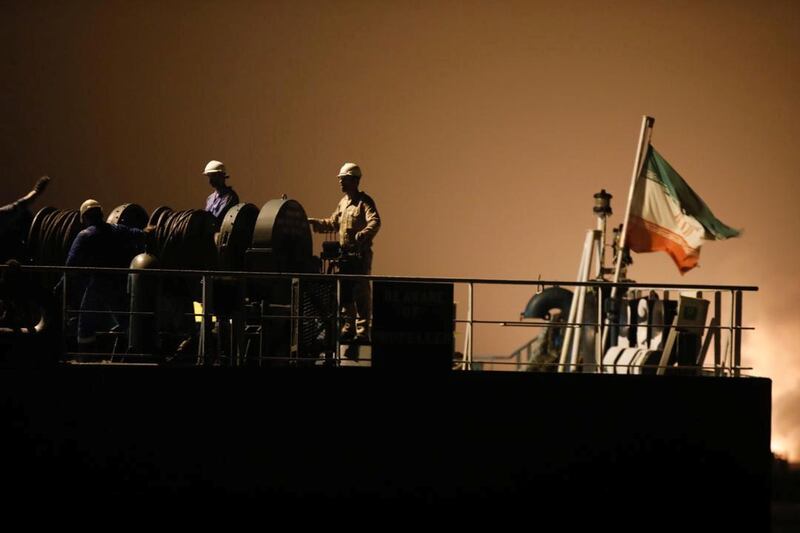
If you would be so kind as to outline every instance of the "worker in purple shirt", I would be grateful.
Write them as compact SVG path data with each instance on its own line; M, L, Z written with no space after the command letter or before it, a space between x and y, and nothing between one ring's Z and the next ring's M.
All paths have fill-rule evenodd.
M210 160L206 166L204 171L204 175L208 176L210 186L214 188L214 192L209 195L206 201L205 210L215 216L217 223L217 229L219 229L225 216L230 208L239 203L239 198L236 192L231 187L226 184L228 177L225 166L222 162L215 160Z

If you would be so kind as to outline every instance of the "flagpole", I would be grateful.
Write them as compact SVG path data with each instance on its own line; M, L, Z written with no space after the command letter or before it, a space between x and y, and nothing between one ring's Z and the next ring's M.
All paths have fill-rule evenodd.
M620 278L622 262L625 252L627 227L631 209L631 204L635 189L636 184L641 173L644 158L643 154L649 146L652 130L655 120L652 116L643 115L639 141L634 163L626 208L620 240L618 248L614 273L613 282L618 283ZM607 316L601 335L601 343L602 351L604 351L609 333L608 323L609 319ZM618 288L615 284L612 288L609 300L613 302L617 299ZM602 355L599 363L602 364ZM598 321L602 318L598 316Z
M651 135L655 120L652 116L643 115L638 147L633 168L626 209L616 262L613 282L618 284L626 243L626 236L628 221L630 215L632 199L634 194L636 184L641 173L644 158L643 153L649 145ZM617 287L612 288L611 298L616 298Z

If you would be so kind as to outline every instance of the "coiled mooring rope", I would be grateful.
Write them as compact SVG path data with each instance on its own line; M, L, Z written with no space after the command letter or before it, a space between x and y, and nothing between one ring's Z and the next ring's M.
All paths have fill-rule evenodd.
M159 259L163 268L171 269L204 270L215 269L217 262L217 254L214 242L214 233L215 229L213 215L203 210L196 210L174 211L169 210L161 213L156 222L154 253Z
M44 208L37 214L31 227L28 239L29 254L34 264L45 265L64 265L72 243L81 229L80 217L78 210L61 210L50 208Z

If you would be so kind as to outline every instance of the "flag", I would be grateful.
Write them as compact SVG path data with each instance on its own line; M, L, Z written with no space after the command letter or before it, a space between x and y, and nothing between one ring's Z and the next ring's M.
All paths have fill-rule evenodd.
M729 227L716 218L704 202L669 164L651 145L648 150L642 173L636 183L631 203L626 235L626 246L633 251L640 253L658 251L666 251L673 259L682 274L697 266L702 240L720 240L738 236L740 232Z

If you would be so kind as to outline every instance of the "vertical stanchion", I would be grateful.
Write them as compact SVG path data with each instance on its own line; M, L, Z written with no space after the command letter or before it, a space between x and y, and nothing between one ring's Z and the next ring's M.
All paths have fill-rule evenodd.
M341 366L341 354L340 333L342 325L341 320L341 279L339 278L337 272L336 283L336 323L333 333L335 340L336 338L335 348L334 366Z
M605 338L603 324L603 295L602 286L598 284L596 287L597 303L597 314L595 340L595 353L600 375L603 373L603 352L606 339Z
M473 329L474 309L474 286L472 282L469 282L468 287L468 332L466 340L467 345L465 354L466 360L465 370L472 370L473 354L473 337L474 333Z
M68 289L67 284L67 272L63 272L62 299L62 338L66 341L68 331L68 327L69 323L67 312L67 302L68 304L67 293Z
M733 361L734 377L740 377L741 358L742 308L742 291L737 289L734 293L734 302L733 347Z
M243 277L236 277L236 285L237 297L234 312L232 318L231 333L232 337L231 342L231 366L243 366L246 353L246 342L245 338L246 332L246 312L245 308L246 288L247 279Z
M716 324L717 328L714 332L714 370L715 376L721 376L721 371L720 367L721 363L721 337L722 331L721 326L722 294L718 289L714 295L714 321Z
M733 352L734 329L736 310L736 303L735 290L730 290L730 314L728 328L728 335L726 341L726 347L724 351L725 363L729 370L730 375L732 375L734 369Z
M198 352L197 365L205 365L206 348L207 350L206 341L206 331L207 327L205 319L206 309L207 289L206 276L204 275L201 280L201 300L202 310L200 325L200 330Z
M213 295L210 276L203 274L202 281L202 308L201 329L198 358L198 364L205 365L210 365L213 361L211 357L214 349L211 349L213 329L211 310Z

